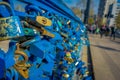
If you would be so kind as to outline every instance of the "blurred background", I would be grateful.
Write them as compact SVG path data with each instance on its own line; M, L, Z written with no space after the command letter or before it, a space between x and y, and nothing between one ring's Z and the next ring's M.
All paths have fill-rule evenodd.
M120 0L63 0L68 7L71 8L74 13L87 25L92 26L90 25L95 25L99 27L103 25L111 26L115 24L117 28L119 28L120 30Z

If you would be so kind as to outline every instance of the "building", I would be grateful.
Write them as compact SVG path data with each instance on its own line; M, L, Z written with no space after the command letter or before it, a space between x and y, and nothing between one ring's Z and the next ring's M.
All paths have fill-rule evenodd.
M113 11L115 15L115 18L118 14L119 12L120 14L120 2L117 1L115 5L115 10Z
M110 26L114 24L115 24L115 18L118 14L119 12L120 14L120 2L116 1L113 3L113 5L112 12L110 12L108 13L113 15L114 16L110 18L109 23Z
M84 18L84 23L87 24L88 22L89 14L90 8L91 0L87 0L86 11L85 9Z
M105 8L105 5L107 0L100 0L98 11L98 15L99 17L103 17Z
M116 4L116 0L100 0L100 3L99 3L98 16L99 18L102 18L102 24L106 24L106 25L112 25L114 21L114 18L113 17L114 17L115 14L115 10L117 10L115 9L116 8L116 5L115 4ZM113 18L113 19L112 18Z
M111 26L114 24L116 12L116 2L115 2L111 4L110 3L109 8L108 14L107 23L110 27Z

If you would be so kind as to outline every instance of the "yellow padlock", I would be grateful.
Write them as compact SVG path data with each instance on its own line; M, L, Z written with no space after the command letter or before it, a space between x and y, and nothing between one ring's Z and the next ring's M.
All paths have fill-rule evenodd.
M22 51L20 51L20 47L19 49L20 44L17 44L17 50L15 51L15 55L20 55L24 57L24 60L20 61L19 61L15 64L19 64L19 67L21 64L21 66L25 64L28 60L28 56Z
M49 19L45 17L41 16L37 16L36 19L36 21L40 24L44 26L51 26L52 25L52 21Z
M70 57L64 57L65 60L68 61L69 65L70 64L75 61Z
M21 75L22 76L27 79L29 76L29 72L26 66L22 67L17 66L19 65L14 65L14 67Z
M66 57L71 57L71 53L70 52L66 52Z
M73 61L74 63L74 61L71 56L71 53L70 52L66 52L66 56L64 58L67 62L68 60L68 64L71 64Z
M43 30L42 35L46 35L51 37L54 38L56 36L45 29L43 28L41 28L42 32Z
M28 57L24 52L20 50L20 44L17 44L17 48L15 52L15 56L16 60L20 57L18 56L23 56L24 60L17 61L15 65L14 66L14 67L23 77L27 79L29 76L28 66L29 67L30 67L29 63L27 66L26 62L28 61Z
M64 78L68 78L70 75L65 73L62 75Z

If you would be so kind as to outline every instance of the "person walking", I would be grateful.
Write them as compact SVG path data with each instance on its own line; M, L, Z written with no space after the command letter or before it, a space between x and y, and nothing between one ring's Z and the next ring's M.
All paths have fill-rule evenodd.
M99 27L97 27L95 32L97 36L98 33L99 35L100 30Z
M101 28L100 26L100 37L102 38L106 30L106 26L104 24Z
M109 26L106 26L106 33L105 34L107 38L108 34L109 36L110 30Z
M110 39L114 38L112 39L115 40L115 35L116 29L115 25L116 24L112 25L110 29L111 29L111 32Z

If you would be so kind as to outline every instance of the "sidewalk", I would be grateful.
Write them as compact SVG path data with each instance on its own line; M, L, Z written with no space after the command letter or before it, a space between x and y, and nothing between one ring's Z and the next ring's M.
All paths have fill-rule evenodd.
M9 47L9 42L11 41L7 40L4 40L6 41L0 41L0 48L6 52L7 52Z
M105 37L104 37L101 39L98 34L97 36L95 35L90 34L89 36L90 42L91 54L93 66L93 69L95 80L120 80L120 38L116 38L115 42L114 40L110 40L108 36L107 38Z

